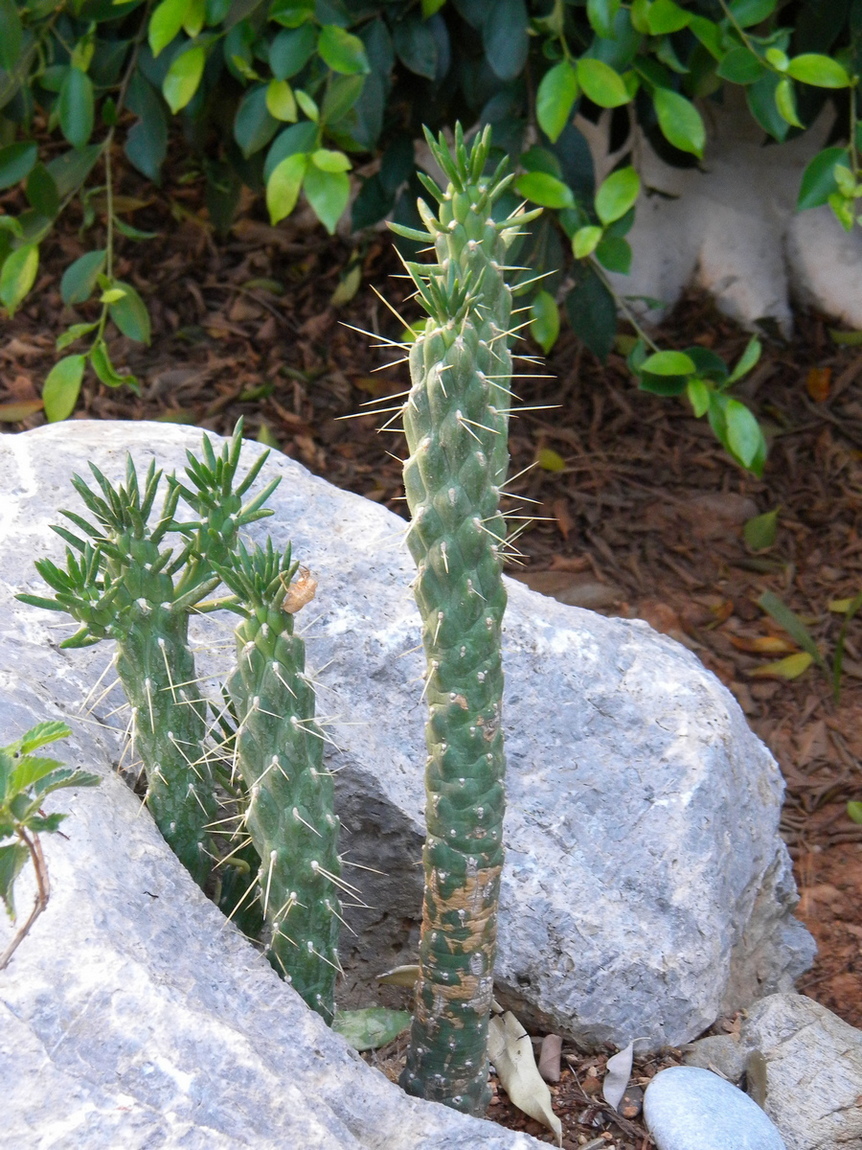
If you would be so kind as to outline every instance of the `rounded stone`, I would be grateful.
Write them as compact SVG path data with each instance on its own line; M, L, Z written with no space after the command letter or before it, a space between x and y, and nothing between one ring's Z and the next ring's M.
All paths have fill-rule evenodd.
M742 1091L710 1071L700 1068L680 1066L660 1071L647 1086L644 1103L644 1115L647 1126L659 1150L788 1150L777 1128L760 1107Z

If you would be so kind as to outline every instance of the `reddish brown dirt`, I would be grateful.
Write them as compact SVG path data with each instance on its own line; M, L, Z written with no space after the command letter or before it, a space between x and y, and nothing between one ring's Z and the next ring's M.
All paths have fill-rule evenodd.
M802 315L792 344L766 343L762 362L739 390L766 425L771 443L766 475L760 481L738 469L682 403L637 392L619 355L602 366L570 336L563 336L548 363L546 379L523 379L520 392L528 407L512 424L513 474L530 467L543 447L556 453L559 471L534 467L511 485L540 516L520 537L525 564L512 572L542 592L604 613L641 618L687 645L734 692L754 729L776 755L788 784L782 829L796 862L801 899L798 913L817 938L821 954L799 987L857 1027L862 1025L862 829L846 816L846 800L862 796L862 614L847 629L839 698L816 665L790 682L771 669L795 645L756 603L770 589L805 621L830 665L843 621L829 606L862 590L862 349L835 345L823 320ZM116 336L110 345L115 363L140 377L142 396L87 381L75 417L192 422L227 434L242 414L249 433L279 448L330 480L402 512L399 461L404 445L399 433L379 435L380 416L340 420L406 387L405 366L376 370L398 356L385 342L399 339L401 326L371 291L372 283L398 308L405 290L386 238L374 233L348 244L291 225L272 229L249 211L224 243L217 243L199 207L202 192L194 179L165 193L142 188L127 174L122 191L148 200L132 217L136 226L160 232L160 239L141 245L121 239L116 273L134 283L151 308L155 335L149 348ZM83 242L73 213L44 248L37 291L5 329L0 354L0 427L9 434L40 424L40 386L55 359L54 340L67 324L94 317L93 305L64 309L57 290L64 265L100 240L99 222ZM646 1148L650 1143L636 1115L622 1120L597 1104L595 1081L606 1057L569 1050L555 1105L566 1124L566 1144ZM700 299L681 304L658 336L665 347L700 343L735 361L748 338ZM745 520L778 507L778 536L768 551L753 553L742 537ZM501 1094L489 1113L540 1135L541 1128L515 1113ZM346 304L331 299L354 265L362 271ZM636 1064L636 1079L646 1080L659 1062ZM384 338L373 341L343 325L348 323Z

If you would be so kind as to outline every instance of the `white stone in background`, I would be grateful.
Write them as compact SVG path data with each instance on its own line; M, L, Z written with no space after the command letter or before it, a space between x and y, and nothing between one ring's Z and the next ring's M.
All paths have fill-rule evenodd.
M630 148L644 188L637 204L635 224L627 237L634 251L630 275L608 274L620 296L646 296L663 301L666 307L651 310L645 302L635 300L629 305L651 322L658 322L690 285L707 289L722 311L748 328L764 317L772 317L786 336L792 328L792 302L812 307L855 329L862 328L862 228L845 233L828 207L795 211L801 178L807 164L825 145L832 113L825 113L810 130L786 144L764 143L764 134L741 101L727 91L725 109L709 101L701 104L708 135L706 155L699 168L675 168L662 162L637 130L623 148L610 155L607 150L609 113L595 126L579 117L577 125L590 142L599 182Z
M734 1079L751 1051L760 1051L766 1062L766 1111L781 1131L789 1150L855 1150L862 1145L862 1033L813 1000L801 995L788 993L768 996L752 1006L743 1017L739 1036L714 1036L694 1043L686 1060L700 1066L711 1064Z
M739 1089L708 1070L685 1066L669 1068L659 1072L648 1085L644 1100L644 1120L659 1150L787 1150L778 1129L756 1103Z
M774 760L749 729L735 700L690 652L640 622L609 619L556 603L511 582L505 646L508 777L507 856L501 899L497 995L527 1021L590 1043L646 1038L652 1048L691 1040L721 1015L776 989L788 989L810 962L814 945L792 912L796 897L788 854L776 831L784 786ZM341 1003L368 1002L374 974L414 957L422 885L420 857L424 827L422 662L418 616L409 588L414 572L403 541L404 521L371 502L338 490L277 453L262 474L285 477L271 502L278 514L254 527L254 538L270 532L279 548L292 539L295 556L315 572L319 597L304 612L310 665L323 668L319 705L342 752L331 752L348 860L382 871L348 871L372 909L351 912L358 938L343 933L342 957L350 975ZM166 470L183 467L185 448L199 449L199 430L159 424L73 421L0 440L0 641L4 649L0 665L13 669L11 691L53 698L67 716L96 680L109 655L102 647L64 653L48 647L61 617L13 603L13 592L41 586L31 564L35 555L62 553L62 542L47 529L60 507L76 505L68 476L92 460L111 478L122 476L127 447L144 468L153 453ZM210 651L215 620L204 621ZM247 461L260 449L249 443Z

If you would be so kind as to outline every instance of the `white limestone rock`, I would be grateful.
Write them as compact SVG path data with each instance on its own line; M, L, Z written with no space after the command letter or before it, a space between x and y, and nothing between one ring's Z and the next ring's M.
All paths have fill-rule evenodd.
M591 1044L646 1036L652 1048L689 1041L721 1015L772 991L788 989L812 959L813 941L791 914L796 898L789 859L777 831L783 784L774 760L748 728L735 700L687 650L639 622L609 619L556 603L511 582L505 656L509 812L501 908L497 995L526 1019ZM342 953L349 975L341 1003L368 1002L373 973L414 958L421 894L423 723L419 619L408 587L413 575L400 519L375 504L337 490L287 458L275 454L262 474L285 477L272 502L277 516L255 525L254 537L270 532L279 547L292 539L295 554L319 580L318 598L305 611L310 665L323 667L319 706L341 751L329 754L337 777L347 859L383 872L349 871L372 909L351 912L358 938L343 934ZM77 421L0 439L0 614L3 666L14 668L7 691L38 713L40 696L69 716L106 665L108 650L56 651L58 616L13 603L14 592L41 586L31 560L63 549L47 525L76 500L67 480L91 459L111 478L121 476L127 447L143 467L154 453L165 469L182 468L185 449L199 446L198 430L158 424ZM110 732L87 726L80 738L108 738ZM96 711L105 715L116 703L109 698Z

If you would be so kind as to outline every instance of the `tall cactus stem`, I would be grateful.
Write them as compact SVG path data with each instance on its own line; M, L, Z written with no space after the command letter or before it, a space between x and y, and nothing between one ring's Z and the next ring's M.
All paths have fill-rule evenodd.
M239 547L229 567L218 567L225 583L235 592L246 615L236 628L237 665L227 684L239 721L236 733L236 761L249 792L245 826L262 860L259 881L261 902L268 929L267 952L274 967L291 982L306 1002L329 1022L333 1020L335 978L340 969L337 950L341 909L338 892L343 883L337 849L339 822L333 811L333 779L323 765L323 735L316 723L314 691L305 674L304 641L294 633L293 615L313 595L313 583L307 575L292 583L297 571L288 550L278 556L268 541L266 549Z
M445 192L424 180L438 203L437 215L420 200L420 211L436 254L436 266L407 265L429 317L409 356L412 387L402 415L410 453L403 470L412 518L407 541L418 570L413 588L422 619L427 666L425 692L430 713L427 724L425 883L418 981L408 1060L401 1081L407 1091L474 1114L483 1114L489 1100L487 1034L492 995L499 889L502 868L505 764L501 723L503 680L500 636L507 595L502 581L502 552L507 530L498 505L508 466L507 432L511 390L511 294L505 279L505 249L525 217L522 213L496 222L491 208L510 182L499 167L492 177L483 176L491 144L487 129L468 152L458 128L453 152L426 133L435 156L450 182Z

